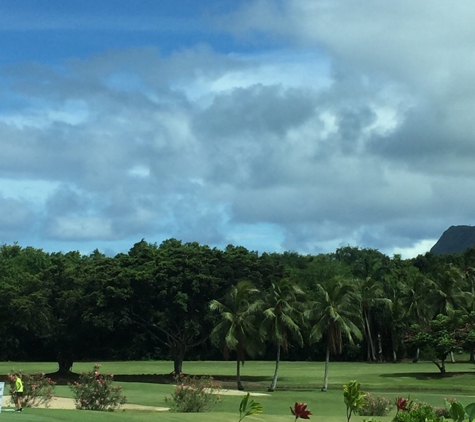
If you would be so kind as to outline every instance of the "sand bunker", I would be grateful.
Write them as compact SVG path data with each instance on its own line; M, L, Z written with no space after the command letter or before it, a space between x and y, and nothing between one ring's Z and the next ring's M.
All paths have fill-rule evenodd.
M241 396L247 395L248 391L232 390L224 389L216 390L204 389L214 394L226 395ZM251 397L252 396L269 396L269 394L265 393L249 392Z
M74 399L61 397L54 397L50 402L48 407L52 409L75 409ZM157 407L140 405L132 404L125 404L119 408L119 411L124 410L137 410L160 411L167 411L170 409L166 407ZM2 409L12 407L10 400L10 396L4 396L2 403ZM44 408L47 407L43 405L39 408Z
M50 402L48 407L52 409L75 409L74 399L61 397L54 397ZM125 404L119 408L119 411L124 410L137 410L160 411L167 411L170 409L166 407L160 407L148 406L133 404ZM226 395L243 396L248 393L244 391L223 389L210 392L222 395ZM14 407L11 403L10 396L6 395L7 396L3 396L2 409L12 408ZM269 396L269 394L263 393L259 393L251 392L250 395L253 396ZM43 405L39 408L44 408L47 407Z

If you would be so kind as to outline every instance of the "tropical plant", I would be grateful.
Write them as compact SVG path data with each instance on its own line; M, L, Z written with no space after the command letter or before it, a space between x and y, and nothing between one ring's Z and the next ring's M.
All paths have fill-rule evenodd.
M392 422L438 422L438 418L433 407L425 403L416 403L407 411L397 412Z
M312 415L311 411L307 410L307 403L300 403L296 402L294 406L295 407L290 407L291 412L295 417L295 421L300 418L303 419L310 419L309 415Z
M354 286L344 280L335 278L317 285L316 299L307 312L311 319L313 326L310 333L310 342L313 343L320 340L325 335L327 344L325 365L324 380L322 391L327 391L328 383L329 358L331 353L338 354L342 353L343 341L343 335L352 345L355 339L362 339L362 334L360 328L361 324L360 297L355 290Z
M296 285L291 282L287 279L283 279L278 282L271 283L271 287L265 298L264 320L261 327L261 335L264 337L267 333L267 337L273 342L276 347L276 362L274 375L268 391L274 391L276 387L280 360L281 349L287 351L289 344L289 339L292 338L301 346L303 345L303 340L298 320L301 315L298 309L301 303L300 299L304 297L305 293Z
M243 398L240 403L239 410L240 415L239 418L239 422L241 422L245 417L258 414L263 412L264 408L260 403L250 399L250 395L248 392Z
M212 329L211 337L216 343L224 342L224 354L227 359L230 350L236 351L236 380L238 389L243 391L240 372L241 364L244 364L246 354L254 356L260 353L262 345L262 339L256 325L256 313L262 307L262 302L257 297L259 292L249 281L243 281L232 287L222 302L213 299L210 304L210 310L219 312L221 316L221 321Z
M365 398L365 393L361 391L361 384L352 379L348 384L343 386L344 397L344 401L346 406L346 411L347 421L349 422L353 413L357 413L363 407Z

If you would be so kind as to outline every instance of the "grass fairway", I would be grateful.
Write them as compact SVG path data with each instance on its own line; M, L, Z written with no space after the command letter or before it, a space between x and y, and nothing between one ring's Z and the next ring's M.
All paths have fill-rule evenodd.
M325 393L320 391L323 379L324 362L282 362L277 391L268 396L253 398L264 406L264 414L248 418L244 421L280 422L293 420L289 408L296 402L307 402L312 414L311 419L333 422L346 420L342 389L342 385L353 379L362 384L362 389L375 395L382 395L392 400L397 397L410 395L414 399L438 406L443 405L444 397L457 397L464 405L475 400L475 365L463 362L447 365L448 375L441 377L435 365L429 362L409 363L383 363L379 364L336 362L330 363L329 380L329 391ZM222 396L222 400L211 413L191 414L180 414L131 410L111 412L92 412L72 410L27 409L20 415L13 412L1 412L0 422L20 419L30 421L107 421L188 421L199 422L212 421L229 422L238 420L238 408L242 397L232 396ZM123 388L129 403L152 406L167 406L163 399L173 391L173 385L153 382L123 382L124 379L132 380L139 375L170 374L173 363L164 361L140 361L136 362L102 362L101 371L114 374ZM249 361L244 365L242 373L245 388L249 391L266 393L274 370L274 362ZM223 380L226 388L235 388L234 381L235 362L185 362L183 370L190 375L211 375ZM55 363L38 363L0 362L0 375L19 369L26 373L39 372L54 372L57 368ZM74 363L74 372L90 371L94 363ZM71 397L71 392L67 386L56 386L56 396ZM383 422L392 421L392 414L386 417L377 417ZM352 422L362 421L364 417L353 416Z

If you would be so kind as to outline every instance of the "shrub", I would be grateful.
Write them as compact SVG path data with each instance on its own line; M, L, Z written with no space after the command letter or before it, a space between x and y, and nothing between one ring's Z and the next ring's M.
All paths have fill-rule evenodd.
M19 372L22 380L24 391L23 390L22 405L24 407L36 407L40 405L47 407L54 396L54 387L55 383L43 373L39 374L22 374ZM15 375L11 374L8 374L9 385L11 397L10 398L12 404L15 404Z
M364 398L362 407L356 412L362 416L387 416L394 406L392 402L384 397L380 396L375 397L368 393Z
M430 405L423 403L415 403L409 410L405 411L398 411L392 422L437 422L438 418L434 410Z
M101 374L99 371L100 365L95 364L92 371L80 374L79 381L68 385L73 392L76 408L82 410L113 410L126 403L126 397L122 395L122 386L112 386L113 380L113 374Z
M217 394L221 388L220 384L215 382L212 377L189 377L185 376L180 378L179 384L176 387L172 396L170 397L165 397L165 401L170 404L170 411L177 412L201 412L210 411L216 404L220 400L220 396Z
M434 412L439 419L443 417L446 419L451 419L451 416L449 410L451 404L457 402L456 398L445 398L445 406L433 407Z

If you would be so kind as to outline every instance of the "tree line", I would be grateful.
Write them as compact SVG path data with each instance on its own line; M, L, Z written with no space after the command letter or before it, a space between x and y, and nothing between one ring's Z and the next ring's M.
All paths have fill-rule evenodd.
M346 246L328 254L304 255L293 252L259 254L240 246L229 245L223 250L194 242L184 243L176 239L168 239L159 245L142 240L134 245L128 252L109 257L97 250L87 256L76 251L47 253L39 249L4 244L0 248L0 282L2 297L0 304L0 360L58 360L59 372L68 372L75 360L106 359L113 360L172 359L174 373L180 373L185 359L213 360L224 357L235 360L239 386L240 365L248 358L276 360L276 368L271 389L275 388L281 355L290 360L327 360L323 390L326 386L330 356L335 359L378 361L397 361L408 356L416 358L421 347L430 345L427 335L440 314L452 320L457 315L457 327L471 332L464 317L475 311L475 248L460 254L436 256L428 253L406 261L398 255L389 257L377 250Z

